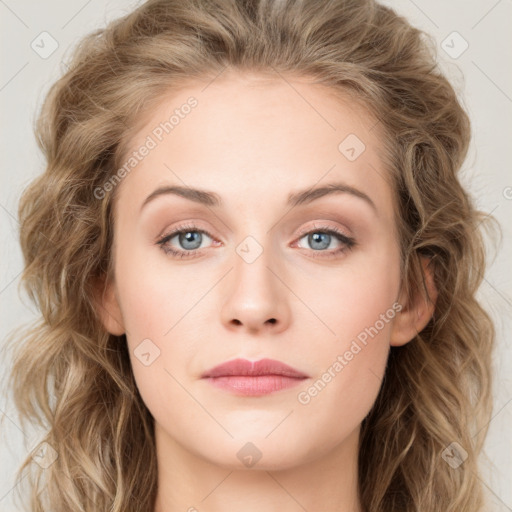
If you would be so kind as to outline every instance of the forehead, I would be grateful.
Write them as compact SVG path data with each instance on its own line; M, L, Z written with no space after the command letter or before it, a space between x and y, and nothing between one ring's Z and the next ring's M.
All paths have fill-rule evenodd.
M161 98L142 126L130 140L123 162L145 145L151 148L129 171L118 186L117 197L126 199L129 204L141 203L156 187L170 184L212 190L238 206L253 198L260 208L262 197L286 199L290 192L323 183L342 180L351 186L362 188L384 209L388 208L392 196L382 159L382 143L376 121L367 110L349 94L341 94L305 79L231 72L214 80L192 83L178 91Z

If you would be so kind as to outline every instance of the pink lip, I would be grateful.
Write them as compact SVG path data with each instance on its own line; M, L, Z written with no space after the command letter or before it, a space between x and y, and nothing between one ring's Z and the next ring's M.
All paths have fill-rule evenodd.
M208 380L212 385L240 395L253 396L267 394L296 385L309 376L294 368L279 361L268 359L264 359L254 362L243 359L235 359L217 366L203 373L201 377Z

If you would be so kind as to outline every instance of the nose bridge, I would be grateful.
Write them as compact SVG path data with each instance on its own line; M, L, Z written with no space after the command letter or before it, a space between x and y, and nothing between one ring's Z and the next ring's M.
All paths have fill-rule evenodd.
M247 235L236 247L233 256L233 272L225 287L225 299L222 312L223 321L230 325L244 325L251 330L263 328L267 325L277 325L282 327L288 322L288 305L285 295L286 289L274 273L280 274L279 255L274 253L271 248L271 238L272 230L268 236L262 227L257 236Z
M255 291L263 292L266 287L265 293L269 293L272 286L270 279L271 274L269 268L276 259L271 253L269 237L265 237L259 236L259 240L252 235L248 235L236 246L236 256L234 259L234 270L235 282L243 287L253 287Z

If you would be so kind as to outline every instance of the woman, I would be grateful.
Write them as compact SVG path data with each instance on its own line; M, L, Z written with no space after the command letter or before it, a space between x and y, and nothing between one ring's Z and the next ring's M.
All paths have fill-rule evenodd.
M51 89L39 119L38 136L49 165L24 193L20 204L21 240L26 266L22 279L43 313L41 323L19 338L11 377L15 399L23 420L38 418L49 428L46 440L19 470L32 472L30 510L139 511L218 510L435 511L481 511L484 505L477 461L491 413L491 361L494 327L475 296L485 265L481 232L483 217L460 184L457 173L465 157L470 135L469 121L448 81L438 70L427 39L393 11L372 1L321 1L149 0L129 15L85 38L66 73Z

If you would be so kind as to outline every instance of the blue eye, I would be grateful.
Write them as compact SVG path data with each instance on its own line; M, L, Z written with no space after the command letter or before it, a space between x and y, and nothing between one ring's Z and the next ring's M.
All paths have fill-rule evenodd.
M165 253L176 257L183 258L190 257L196 254L200 246L204 235L210 238L212 238L206 231L198 229L197 226L189 225L187 226L181 226L176 229L162 238L157 242ZM182 246L184 250L175 250L170 244L171 240L177 237L178 244Z
M312 230L302 232L299 241L307 237L307 244L313 249L314 257L333 257L337 255L353 248L356 244L355 240L334 228L328 227L316 227ZM334 239L337 240L341 246L336 249L325 251Z
M298 241L307 237L307 242L312 250L312 256L325 258L334 257L344 252L353 248L356 244L355 240L335 228L329 227L316 226L311 230L301 232ZM204 236L214 240L214 237L204 230L198 228L194 225L184 225L178 227L158 240L157 243L165 253L179 259L194 257L200 250ZM333 239L338 241L340 247L330 250L326 250L331 244ZM179 248L174 248L171 242L176 237Z

